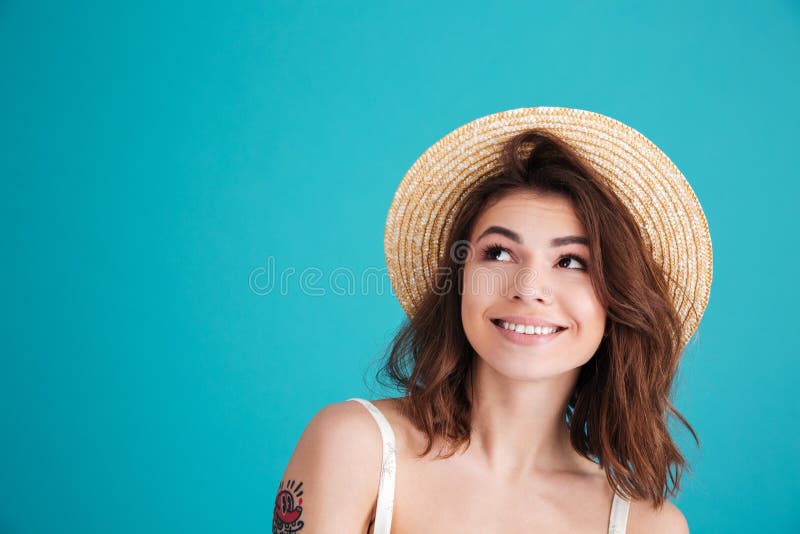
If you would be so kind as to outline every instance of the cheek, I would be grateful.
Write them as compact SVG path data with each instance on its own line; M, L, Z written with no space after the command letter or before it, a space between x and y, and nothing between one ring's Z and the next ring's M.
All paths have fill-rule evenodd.
M468 264L464 271L461 308L464 327L468 333L479 327L482 322L485 313L502 293L505 275L501 270L475 267Z
M469 330L471 325L480 319L482 313L486 308L486 296L483 292L471 290L466 284L465 286L461 301L462 321L465 329Z
M509 285L509 280L513 280L513 272L510 268L494 267L489 267L473 264L466 264L463 279L463 296L477 302L487 302L506 293Z
M576 284L569 289L564 300L565 304L570 308L572 315L582 323L585 329L593 330L599 329L601 334L605 327L606 315L605 310L596 295L591 284L579 285Z

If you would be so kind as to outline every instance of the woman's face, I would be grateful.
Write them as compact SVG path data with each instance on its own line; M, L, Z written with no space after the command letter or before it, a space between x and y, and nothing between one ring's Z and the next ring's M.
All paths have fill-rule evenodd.
M607 315L595 292L588 271L589 251L584 230L567 197L516 191L490 205L477 218L470 236L471 254L464 267L462 306L462 321L467 338L482 360L500 374L519 380L537 380L562 374L578 368L591 359L602 339ZM558 332L550 334L535 327L537 325L558 325Z

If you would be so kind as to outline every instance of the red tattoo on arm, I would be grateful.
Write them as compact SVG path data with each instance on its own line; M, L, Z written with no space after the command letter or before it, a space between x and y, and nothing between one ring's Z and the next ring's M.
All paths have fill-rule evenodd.
M302 488L303 482L296 483L295 479L280 483L274 507L273 524L273 534L288 534L295 533L301 530L305 523L300 520L302 512L302 497L303 493Z

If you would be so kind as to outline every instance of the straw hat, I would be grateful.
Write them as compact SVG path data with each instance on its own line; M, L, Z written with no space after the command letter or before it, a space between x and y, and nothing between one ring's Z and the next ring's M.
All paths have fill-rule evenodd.
M696 330L708 302L712 277L712 246L706 218L693 190L681 172L659 148L636 130L604 115L583 110L558 107L535 107L515 109L485 116L461 126L438 141L421 155L407 172L399 185L389 209L384 237L384 245L389 276L396 295L405 312L411 317L422 298L424 289L431 287L438 260L445 254L447 237L461 198L497 163L504 143L517 133L530 128L539 128L557 135L605 179L639 224L647 247L666 272L673 301L683 322L682 347L686 344Z

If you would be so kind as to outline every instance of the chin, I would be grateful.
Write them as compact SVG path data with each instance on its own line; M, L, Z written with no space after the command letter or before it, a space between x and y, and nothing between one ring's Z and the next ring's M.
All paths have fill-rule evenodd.
M490 352L476 350L476 366L487 366L494 374L501 375L507 379L519 381L534 381L545 380L569 374L577 374L586 361L580 361L566 362L561 358L545 355L527 355L518 352L514 353L494 354ZM486 357L480 355L486 353Z

